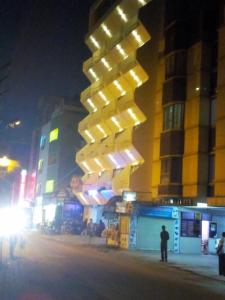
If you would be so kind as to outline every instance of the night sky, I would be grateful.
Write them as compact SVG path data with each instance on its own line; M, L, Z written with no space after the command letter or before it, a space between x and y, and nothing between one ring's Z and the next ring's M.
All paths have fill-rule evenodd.
M21 160L25 165L28 159L29 146L34 117L35 117L37 101L42 96L72 96L76 95L79 102L79 94L88 84L82 72L82 62L91 55L84 42L84 37L88 30L88 19L89 7L95 0L6 0L8 1L1 0L0 17L0 64L1 66L10 60L11 64L8 70L1 70L1 78L8 73L8 78L1 86L1 91L6 91L1 98L2 103L0 113L0 117L6 120L17 117L22 119L24 125L19 129L14 130L8 129L4 132L1 129L1 139L3 139L12 146L10 155Z

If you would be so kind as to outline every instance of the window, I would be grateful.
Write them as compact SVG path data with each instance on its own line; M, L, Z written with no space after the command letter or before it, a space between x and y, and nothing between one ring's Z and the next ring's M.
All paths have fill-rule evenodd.
M40 139L40 148L43 149L44 149L46 142L46 136L42 135Z
M216 98L212 98L214 99L211 99L210 104L210 123L211 127L214 127L216 122Z
M43 159L40 159L38 163L38 171L41 172L43 168Z
M58 135L59 131L58 128L56 128L50 132L49 142L50 142L54 141L58 139Z
M50 193L54 191L54 180L49 180L46 182L45 191L46 193Z
M171 55L166 58L166 79L176 76L184 76L186 72L186 55L184 51L180 51L176 53Z
M164 124L163 128L164 130L177 129L182 129L183 127L183 104L179 103L180 104L169 105L171 106L166 106L164 109Z
M181 217L181 236L184 237L200 237L201 235L201 214L197 213L189 212L182 212Z
M215 155L210 155L209 158L209 162L208 177L208 181L209 183L213 183L213 182L215 178Z
M161 162L161 168L160 183L163 184L177 183L181 183L182 178L182 161L181 159L177 157L172 157L174 158L170 158L162 159Z
M161 184L166 184L170 182L170 176L171 164L171 160L169 159L163 159L161 162L161 173L160 178Z

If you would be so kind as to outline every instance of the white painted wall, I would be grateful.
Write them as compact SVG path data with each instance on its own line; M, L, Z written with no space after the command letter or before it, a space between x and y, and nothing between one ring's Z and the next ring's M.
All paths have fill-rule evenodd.
M201 238L184 237L180 237L180 253L189 254L200 254L201 252Z

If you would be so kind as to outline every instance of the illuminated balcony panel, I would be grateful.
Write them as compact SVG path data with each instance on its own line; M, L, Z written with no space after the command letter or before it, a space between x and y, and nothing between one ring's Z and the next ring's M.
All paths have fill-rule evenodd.
M94 36L90 36L90 40L96 49L100 49L100 44L99 43Z
M103 53L99 56L95 55L95 56L88 59L83 65L83 70L88 77L88 70L94 67L97 71L101 72L103 77L105 72L106 75L108 71L112 69L110 68L114 68L124 61L124 57L134 53L137 49L150 40L150 35L140 22L134 25L130 30L130 31L126 37L121 37L121 41L116 43L109 51ZM103 66L102 59L106 60L110 66L110 67L104 70L102 67ZM118 47L122 49L127 55L123 55L119 51Z
M110 94L110 97L117 98L123 96L130 91L138 87L143 83L148 80L148 76L144 70L135 58L135 56L130 56L126 61L116 72L114 71L113 75L110 75L108 79L106 77L103 85L102 83L98 84L93 84L88 88L82 92L81 96L82 102L89 98L96 99L96 95L97 93L99 103L102 99L102 105L108 105L110 100L107 94Z
M89 72L92 77L94 81L98 81L99 79L99 78L95 71L91 68L90 67Z
M106 58L102 58L101 61L101 62L107 70L107 71L111 71L112 69L111 65L110 64Z
M110 104L110 101L106 95L103 91L99 91L98 94L100 98L101 98L103 102L103 106L106 106Z
M102 23L101 27L104 32L107 36L107 37L112 38L112 33L106 24Z
M123 153L123 158L124 156L127 162L127 164L131 164L133 166L141 164L143 162L143 158L141 156L134 147L130 147L130 148L125 149Z
M122 9L120 5L119 4L116 8L116 10L118 14L122 21L124 21L126 24L128 22L128 18L126 14L123 9Z
M97 111L97 107L96 106L93 102L91 98L89 98L88 97L87 102L90 108L91 112L96 112Z

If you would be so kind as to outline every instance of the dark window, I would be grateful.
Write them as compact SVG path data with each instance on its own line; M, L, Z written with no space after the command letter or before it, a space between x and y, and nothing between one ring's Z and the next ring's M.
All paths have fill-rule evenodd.
M162 104L164 105L168 104L172 102L178 102L185 101L186 99L186 78L182 77L175 77L168 80L166 80L163 85L163 91Z
M170 158L162 159L161 162L161 168L160 183L162 184L175 183L179 183L181 182L182 166L182 161L180 158L174 157L175 158Z
M166 0L165 15L165 27L167 26L176 20L185 18L187 11L187 4L185 0L176 0L170 1L172 0Z
M215 155L210 155L209 158L209 164L208 177L208 181L209 183L213 183L213 182L215 178Z
M185 22L176 22L176 23L167 30L166 29L165 36L165 54L167 54L173 51L181 49L186 49L187 44L186 31L186 26Z
M164 124L163 128L164 130L177 129L182 129L183 127L183 104L180 103L164 107Z
M167 57L166 60L165 65L166 63L166 72L165 76L167 80L168 79L175 76L184 76L186 73L186 54L184 51L180 51Z
M160 178L161 184L166 184L170 182L170 177L171 163L171 159L165 159L161 160L161 173Z
M210 102L210 123L211 127L214 127L215 126L216 114L216 98L213 98Z
M184 237L200 237L201 235L201 221L193 220L182 220L181 223L181 236Z
M199 213L187 212L182 212L181 215L181 236L184 237L200 237L201 235L201 215L197 214Z

